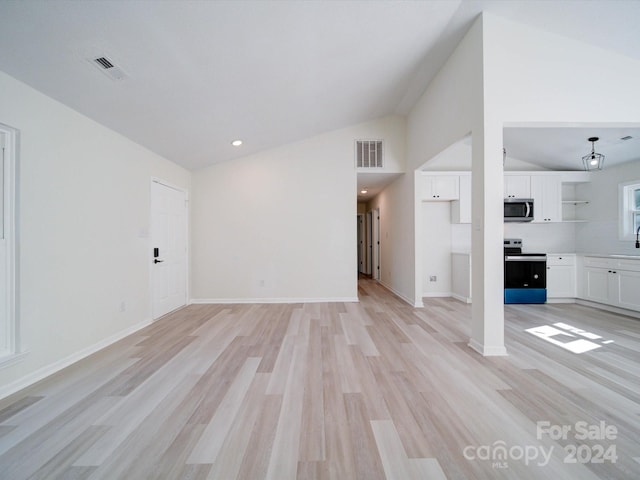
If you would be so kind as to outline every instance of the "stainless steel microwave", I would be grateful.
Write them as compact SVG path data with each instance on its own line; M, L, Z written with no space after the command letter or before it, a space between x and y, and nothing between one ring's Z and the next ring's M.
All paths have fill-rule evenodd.
M530 198L506 198L504 201L504 222L531 222L534 217L534 201Z

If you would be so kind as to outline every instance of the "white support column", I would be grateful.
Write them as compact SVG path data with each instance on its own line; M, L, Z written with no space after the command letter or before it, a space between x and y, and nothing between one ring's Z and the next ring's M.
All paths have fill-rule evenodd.
M484 132L473 132L472 165L472 325L469 346L485 356L507 355L504 343L503 246L504 229L503 224L503 193L502 128L489 125L485 121Z

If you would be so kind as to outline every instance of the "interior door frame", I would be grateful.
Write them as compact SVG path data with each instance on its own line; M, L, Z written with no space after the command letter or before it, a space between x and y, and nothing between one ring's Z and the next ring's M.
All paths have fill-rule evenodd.
M148 252L149 278L150 293L149 302L151 320L154 321L161 317L154 318L154 273L153 264L154 266L152 227L153 223L153 195L152 191L154 183L182 192L185 197L185 230L186 254L185 277L185 305L191 304L190 293L190 261L191 257L190 246L190 199L188 190L158 177L152 176L149 185L149 219Z
M19 225L17 221L17 216L19 212L19 194L18 190L19 180L19 144L20 138L18 130L0 123L1 142L0 149L0 167L3 171L2 177L3 187L0 192L3 196L2 208L4 213L0 218L3 223L4 260L6 267L4 282L6 291L0 293L3 298L2 304L4 320L0 321L0 328L4 329L5 342L0 347L0 364L11 360L21 353L19 297Z
M365 264L365 270L367 275L371 276L373 275L372 266L373 245L372 222L372 211L366 212L365 220L366 238L365 245L366 243Z
M372 241L373 245L372 260L372 269L371 275L373 279L379 281L381 273L380 270L380 209L376 208L371 210L372 226Z
M357 268L358 273L365 273L366 252L365 247L365 220L365 215L361 213L357 213L357 250L358 248L357 263L358 263Z

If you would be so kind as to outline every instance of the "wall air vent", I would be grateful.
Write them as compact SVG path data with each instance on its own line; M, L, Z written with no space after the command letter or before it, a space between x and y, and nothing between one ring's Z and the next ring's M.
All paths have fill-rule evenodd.
M123 80L127 76L123 70L119 67L110 59L106 56L97 56L90 59L90 63L91 63L103 73L113 80L118 81Z
M383 168L383 141L379 140L356 140L356 164L357 168Z

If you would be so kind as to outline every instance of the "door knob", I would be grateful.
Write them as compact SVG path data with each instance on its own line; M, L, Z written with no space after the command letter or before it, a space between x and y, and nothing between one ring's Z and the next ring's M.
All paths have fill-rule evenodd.
M154 264L160 263L164 263L163 262L162 260L154 259Z

